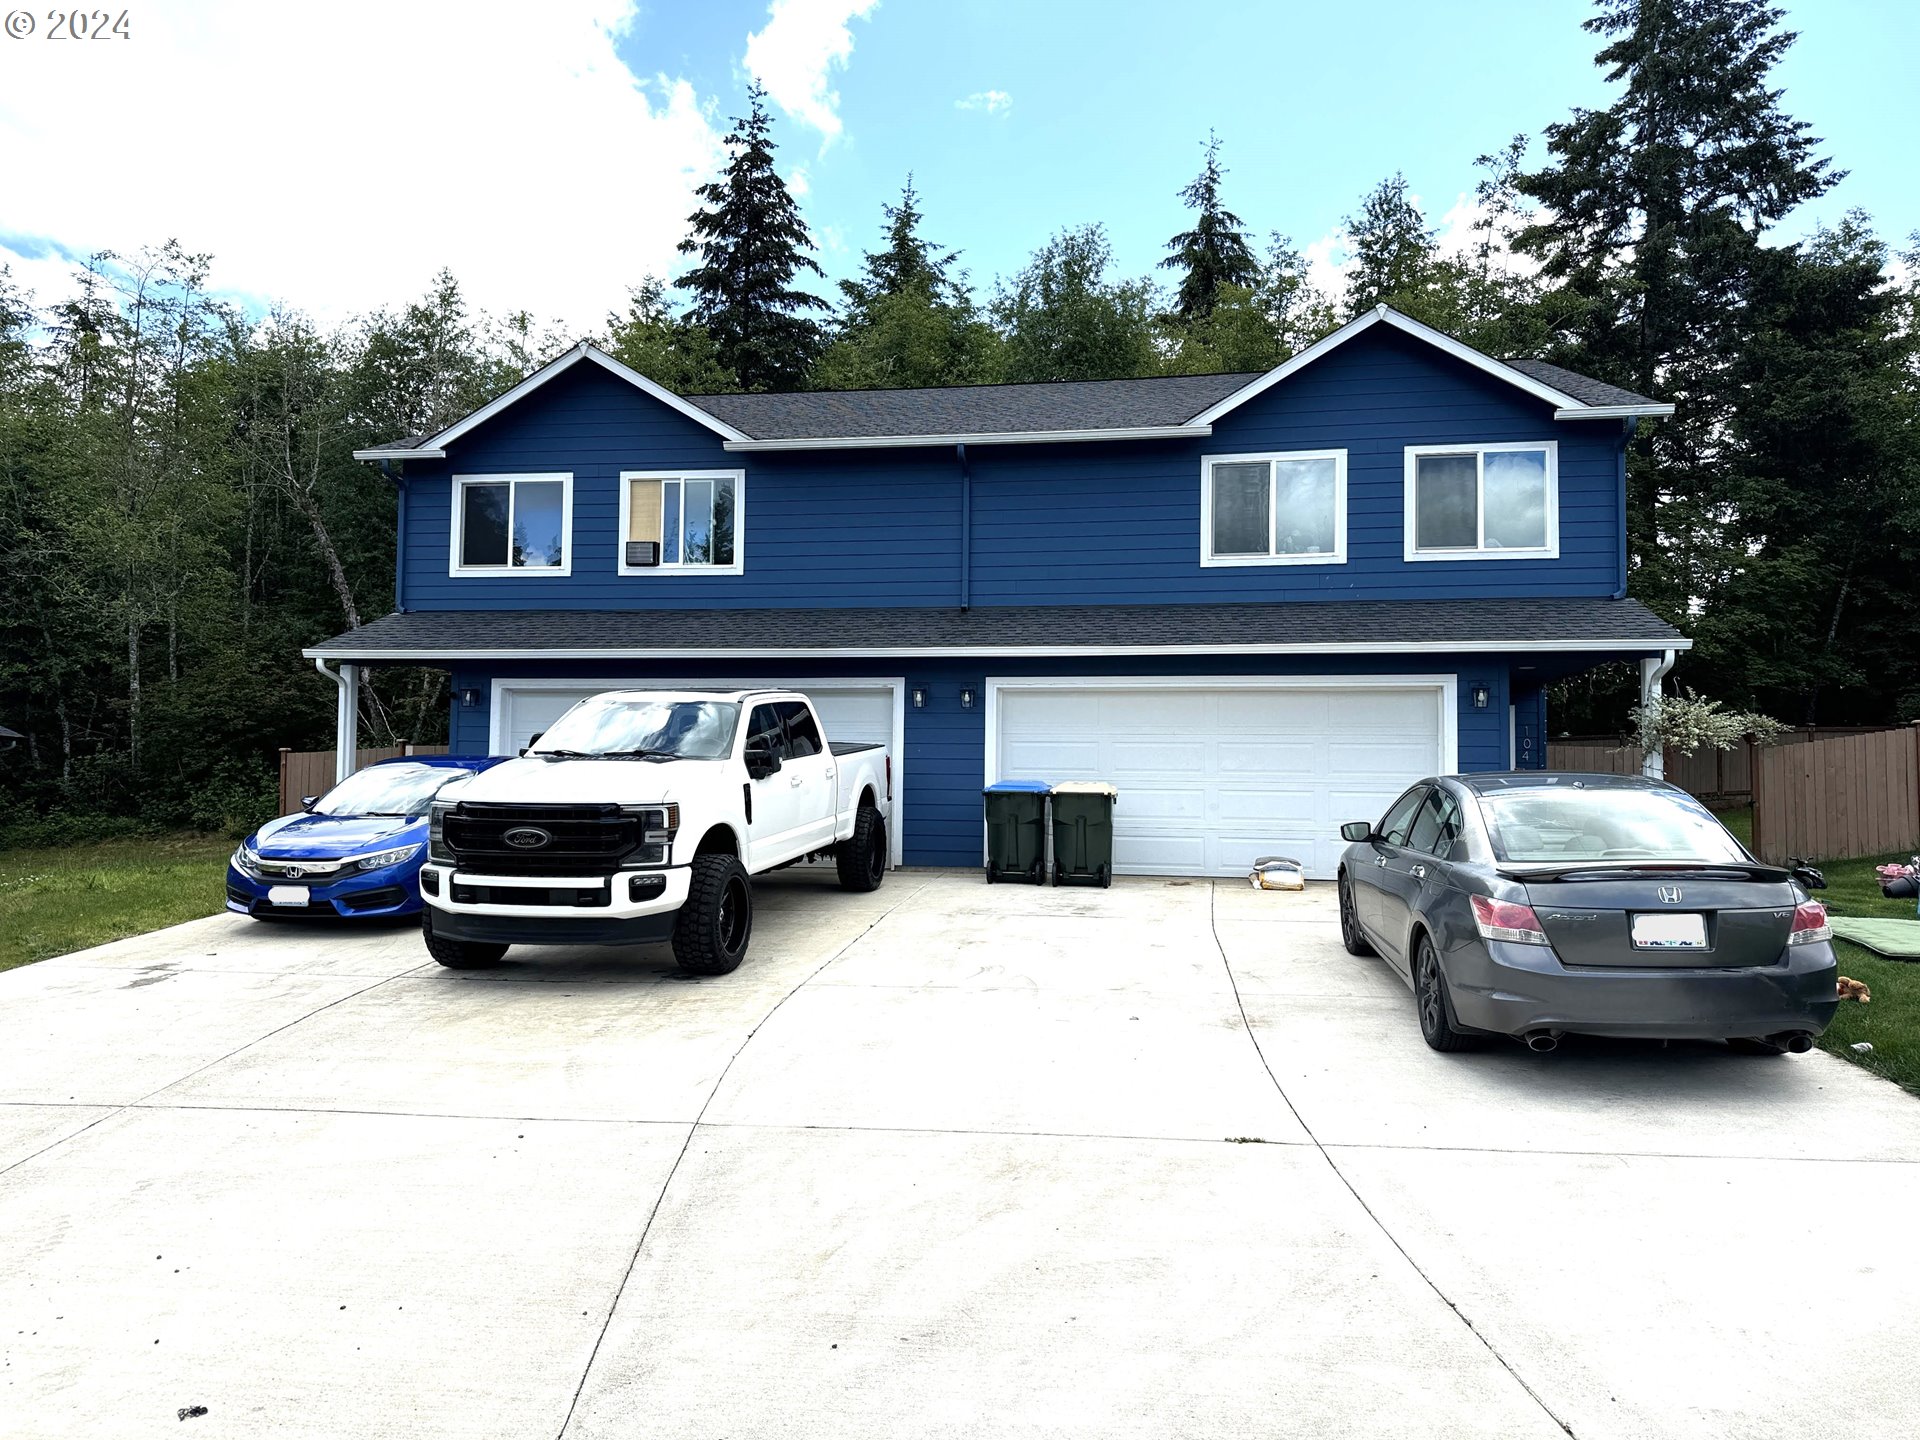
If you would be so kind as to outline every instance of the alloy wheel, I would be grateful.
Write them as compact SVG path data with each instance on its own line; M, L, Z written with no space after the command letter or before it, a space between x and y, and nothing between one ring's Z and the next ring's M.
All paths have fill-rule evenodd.
M718 919L718 928L721 947L727 954L734 954L745 945L749 904L746 882L737 876L729 881L722 896Z

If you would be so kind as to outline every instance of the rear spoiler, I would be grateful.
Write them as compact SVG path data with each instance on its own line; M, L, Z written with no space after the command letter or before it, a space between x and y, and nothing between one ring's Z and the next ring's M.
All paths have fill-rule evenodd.
M1496 868L1500 875L1518 881L1599 881L1648 878L1748 880L1766 883L1784 883L1795 877L1787 868L1755 861L1737 862L1668 862L1646 861L1595 862L1591 860L1565 863L1500 863Z

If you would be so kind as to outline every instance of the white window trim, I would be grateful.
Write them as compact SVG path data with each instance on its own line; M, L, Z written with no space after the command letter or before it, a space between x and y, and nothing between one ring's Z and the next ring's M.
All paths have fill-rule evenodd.
M1552 440L1405 447L1404 466L1403 558L1407 561L1553 560L1560 557L1560 537L1558 521L1558 442ZM1484 505L1485 455L1495 453L1537 450L1546 453L1546 545L1537 549L1484 548L1485 512ZM1417 461L1421 456L1468 455L1476 457L1476 508L1481 546L1443 549L1417 549Z
M1346 448L1205 455L1201 457L1200 565L1204 568L1297 565L1326 565L1345 564L1347 556L1347 488L1348 454ZM1334 514L1334 545L1331 552L1321 554L1255 555L1216 556L1212 553L1213 519L1212 467L1219 464L1331 459L1335 464ZM1276 529L1277 486L1273 483L1271 463L1269 477L1268 537L1271 545Z
M573 476L571 472L516 473L455 475L451 477L449 577L563 577L570 576L574 550L572 535ZM562 562L559 566L515 566L510 563L499 565L466 565L461 562L464 524L464 488L474 484L507 484L511 487L515 482L556 482L562 483L562 514L561 518ZM510 488L508 522L509 558L511 554L514 502Z
M622 576L676 575L707 576L738 576L744 573L744 520L746 473L744 469L679 469L675 470L622 470L619 475L619 513L615 555L617 573ZM631 527L632 482L638 480L718 480L731 479L734 485L734 561L728 565L676 563L650 567L629 567L626 562L626 546Z

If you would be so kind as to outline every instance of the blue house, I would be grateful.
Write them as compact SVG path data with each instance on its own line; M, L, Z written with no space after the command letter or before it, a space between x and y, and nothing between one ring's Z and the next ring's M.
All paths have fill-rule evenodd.
M365 666L428 665L451 672L453 749L511 753L582 696L621 685L771 683L808 692L836 737L885 742L893 759L896 861L924 865L976 865L982 856L981 786L999 778L1104 778L1119 785L1115 867L1123 873L1236 874L1262 853L1296 854L1315 875L1331 874L1342 820L1376 816L1409 781L1430 773L1543 765L1547 683L1611 660L1637 660L1650 687L1688 641L1626 594L1625 443L1637 421L1673 407L1537 361L1500 361L1382 306L1266 373L864 392L679 397L585 344L442 432L359 452L399 481L396 611L304 652L340 683L340 752L352 755L358 677Z

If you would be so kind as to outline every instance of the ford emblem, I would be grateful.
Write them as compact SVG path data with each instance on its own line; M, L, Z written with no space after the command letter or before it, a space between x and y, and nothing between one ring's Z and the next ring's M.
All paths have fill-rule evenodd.
M502 836L503 842L512 847L522 849L532 849L548 845L553 838L549 832L534 826L525 826L508 829Z
M1661 886L1658 891L1659 898L1663 903L1672 904L1677 904L1682 901L1683 893L1680 887L1674 886Z

